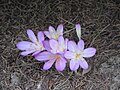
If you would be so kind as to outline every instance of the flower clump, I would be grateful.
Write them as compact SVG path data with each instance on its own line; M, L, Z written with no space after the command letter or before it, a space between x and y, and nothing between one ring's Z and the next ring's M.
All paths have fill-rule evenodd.
M77 45L75 41L68 40L68 38L64 38L63 35L63 26L61 23L57 28L57 30L55 30L55 28L51 26L49 26L49 31L47 31L41 32L43 31L38 32L37 37L36 39L36 37L32 30L28 29L27 32L28 36L31 41L32 42L26 41L22 41L17 43L17 48L21 50L25 50L24 51L20 53L22 54L20 55L25 56L29 54L33 53L32 56L34 56L36 60L43 62L45 62L44 66L43 64L43 69L46 70L50 69L55 62L55 67L57 70L58 71L63 71L65 69L67 62L69 62L70 70L75 71L80 67L84 69L88 69L88 64L84 58L88 58L94 56L96 52L96 49L91 47L85 49L84 46L84 42L81 38L81 28L80 24L76 24L76 30L77 36L79 39ZM45 35L47 37L48 39L45 39Z

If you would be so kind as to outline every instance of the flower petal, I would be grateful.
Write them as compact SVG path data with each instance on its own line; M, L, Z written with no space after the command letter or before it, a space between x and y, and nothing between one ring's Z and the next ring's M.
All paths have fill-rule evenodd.
M55 32L55 28L51 26L49 26L49 31L51 34Z
M32 56L34 56L38 54L39 53L41 52L39 51L37 51L33 53Z
M63 25L61 24L60 25L59 24L57 28L57 32L59 35L63 35Z
M58 47L59 46L57 41L53 39L52 38L49 42L50 46L52 49L52 50L57 51Z
M63 36L61 36L58 38L59 46L60 51L64 51L65 49L65 42Z
M51 50L51 48L48 40L44 40L46 41L43 41L43 45L46 50L49 51Z
M88 62L87 64L86 60L79 60L79 61L81 68L86 69L88 69Z
M81 38L81 41L80 39L78 43L78 47L82 52L84 48L84 42Z
M65 69L66 65L66 60L65 59L61 57L61 58L56 60L55 66L58 71L63 71Z
M79 39L80 41L81 37L81 28L80 24L76 24L76 32Z
M54 55L52 53L48 52L41 52L41 53L35 56L35 59L39 61L45 61L51 59L55 58L54 57Z
M68 38L66 38L65 41L65 50L67 50L68 46Z
M51 36L50 33L48 31L44 31L44 33L50 40Z
M44 41L44 36L43 32L38 32L38 35L37 35L39 42Z
M22 42L18 42L16 45L18 49L23 50L27 50L30 49L28 50L33 49L35 48L35 44L31 42L25 41L20 41Z
M79 62L74 59L70 60L70 68L72 71L76 71L79 67Z
M75 52L76 50L77 45L76 44L74 41L69 41L68 43L68 47L69 51Z
M66 51L64 55L66 57L64 58L70 59L74 59L75 57L75 53L74 53L70 51Z
M61 36L58 38L58 42L62 45L64 45L64 40L63 36Z
M34 50L30 50L32 51L27 51L21 52L21 54L19 55L25 56L34 52L36 51Z
M51 60L50 60L46 62L45 63L43 67L44 70L47 70L51 68L55 61L55 59Z
M27 32L29 38L32 42L36 43L37 41L37 39L35 35L32 30L28 29Z
M82 56L85 57L91 57L95 55L96 51L96 49L94 48L86 48L88 49L84 49Z

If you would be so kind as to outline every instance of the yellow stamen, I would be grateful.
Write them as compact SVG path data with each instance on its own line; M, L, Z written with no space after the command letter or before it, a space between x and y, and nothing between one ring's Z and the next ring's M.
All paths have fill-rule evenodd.
M59 59L61 57L58 55L57 54L56 59Z
M61 34L57 33L55 35L55 39L58 40L58 39L60 35Z
M30 47L32 47L32 44L30 44Z
M80 58L80 54L76 54L76 59Z
M31 42L33 39L31 36L30 38Z
M37 43L40 41L36 40Z

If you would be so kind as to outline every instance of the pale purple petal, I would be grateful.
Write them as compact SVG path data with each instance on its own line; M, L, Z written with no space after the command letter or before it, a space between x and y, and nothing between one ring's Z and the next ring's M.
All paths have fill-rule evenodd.
M59 58L61 59L57 59L55 65L56 69L59 71L63 71L65 69L66 65L66 60L63 58Z
M52 49L52 50L56 51L58 49L58 45L59 46L57 41L53 39L52 38L49 42L50 46Z
M84 48L84 42L81 38L81 41L80 39L78 43L78 47L82 52Z
M80 41L81 35L81 28L80 24L76 24L76 32L79 39Z
M34 52L36 51L34 50L30 50L32 51L25 51L20 53L20 55L25 56Z
M55 59L51 59L53 60L50 60L46 62L45 63L43 67L44 70L47 70L51 68L55 61Z
M49 60L54 58L54 55L52 53L48 52L41 52L41 53L35 56L35 59L39 61L44 61Z
M86 69L88 69L88 62L87 64L86 60L79 60L79 61L81 68Z
M50 45L48 40L44 40L46 41L43 41L43 45L46 50L50 51L51 49Z
M79 62L77 60L73 59L71 59L70 62L70 68L72 71L76 71L79 67Z
M39 42L44 41L44 36L43 32L38 32L38 36L37 34L38 40Z
M66 57L64 58L70 59L74 59L75 57L75 53L70 51L66 51L64 55Z
M80 24L76 24L76 28L77 30L81 30L81 28Z
M29 38L32 42L36 43L37 41L37 39L35 35L32 30L28 29L27 32Z
M51 36L50 33L48 31L44 31L44 33L50 40Z
M33 53L32 56L34 56L38 54L39 53L41 52L39 51L37 51Z
M65 42L63 36L61 36L58 38L59 46L60 51L64 51L65 49Z
M58 25L57 29L57 33L60 33L58 34L63 35L63 25L61 24L59 25Z
M68 46L68 38L66 38L65 41L65 50L67 50Z
M94 48L86 48L88 49L84 49L82 56L85 57L91 57L95 55L96 51L96 49Z
M66 64L67 62L65 57L61 55L61 60L65 62Z
M49 31L51 34L55 32L55 28L51 26L49 26Z
M58 42L62 45L64 45L65 44L64 39L64 38L65 37L61 36L58 38Z
M31 42L25 41L20 41L22 42L18 42L16 45L18 49L22 50L26 50L35 48L35 44Z
M68 47L69 51L71 51L75 52L76 50L77 45L76 44L74 41L69 41L68 43Z

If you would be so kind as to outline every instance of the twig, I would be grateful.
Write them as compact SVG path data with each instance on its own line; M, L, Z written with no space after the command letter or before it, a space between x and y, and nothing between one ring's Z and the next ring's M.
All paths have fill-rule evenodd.
M58 84L53 90L55 90L59 88L59 87L63 85L69 80L73 73L72 71L70 75L62 84Z
M76 28L73 28L69 30L64 32L64 34L65 34L75 29Z
M73 25L74 27L74 24L72 23L67 20L66 20L61 17L60 16L61 19L68 23Z
M89 47L92 46L92 45L98 36L107 28L112 24L109 24L103 28L96 36L95 39L94 37Z

